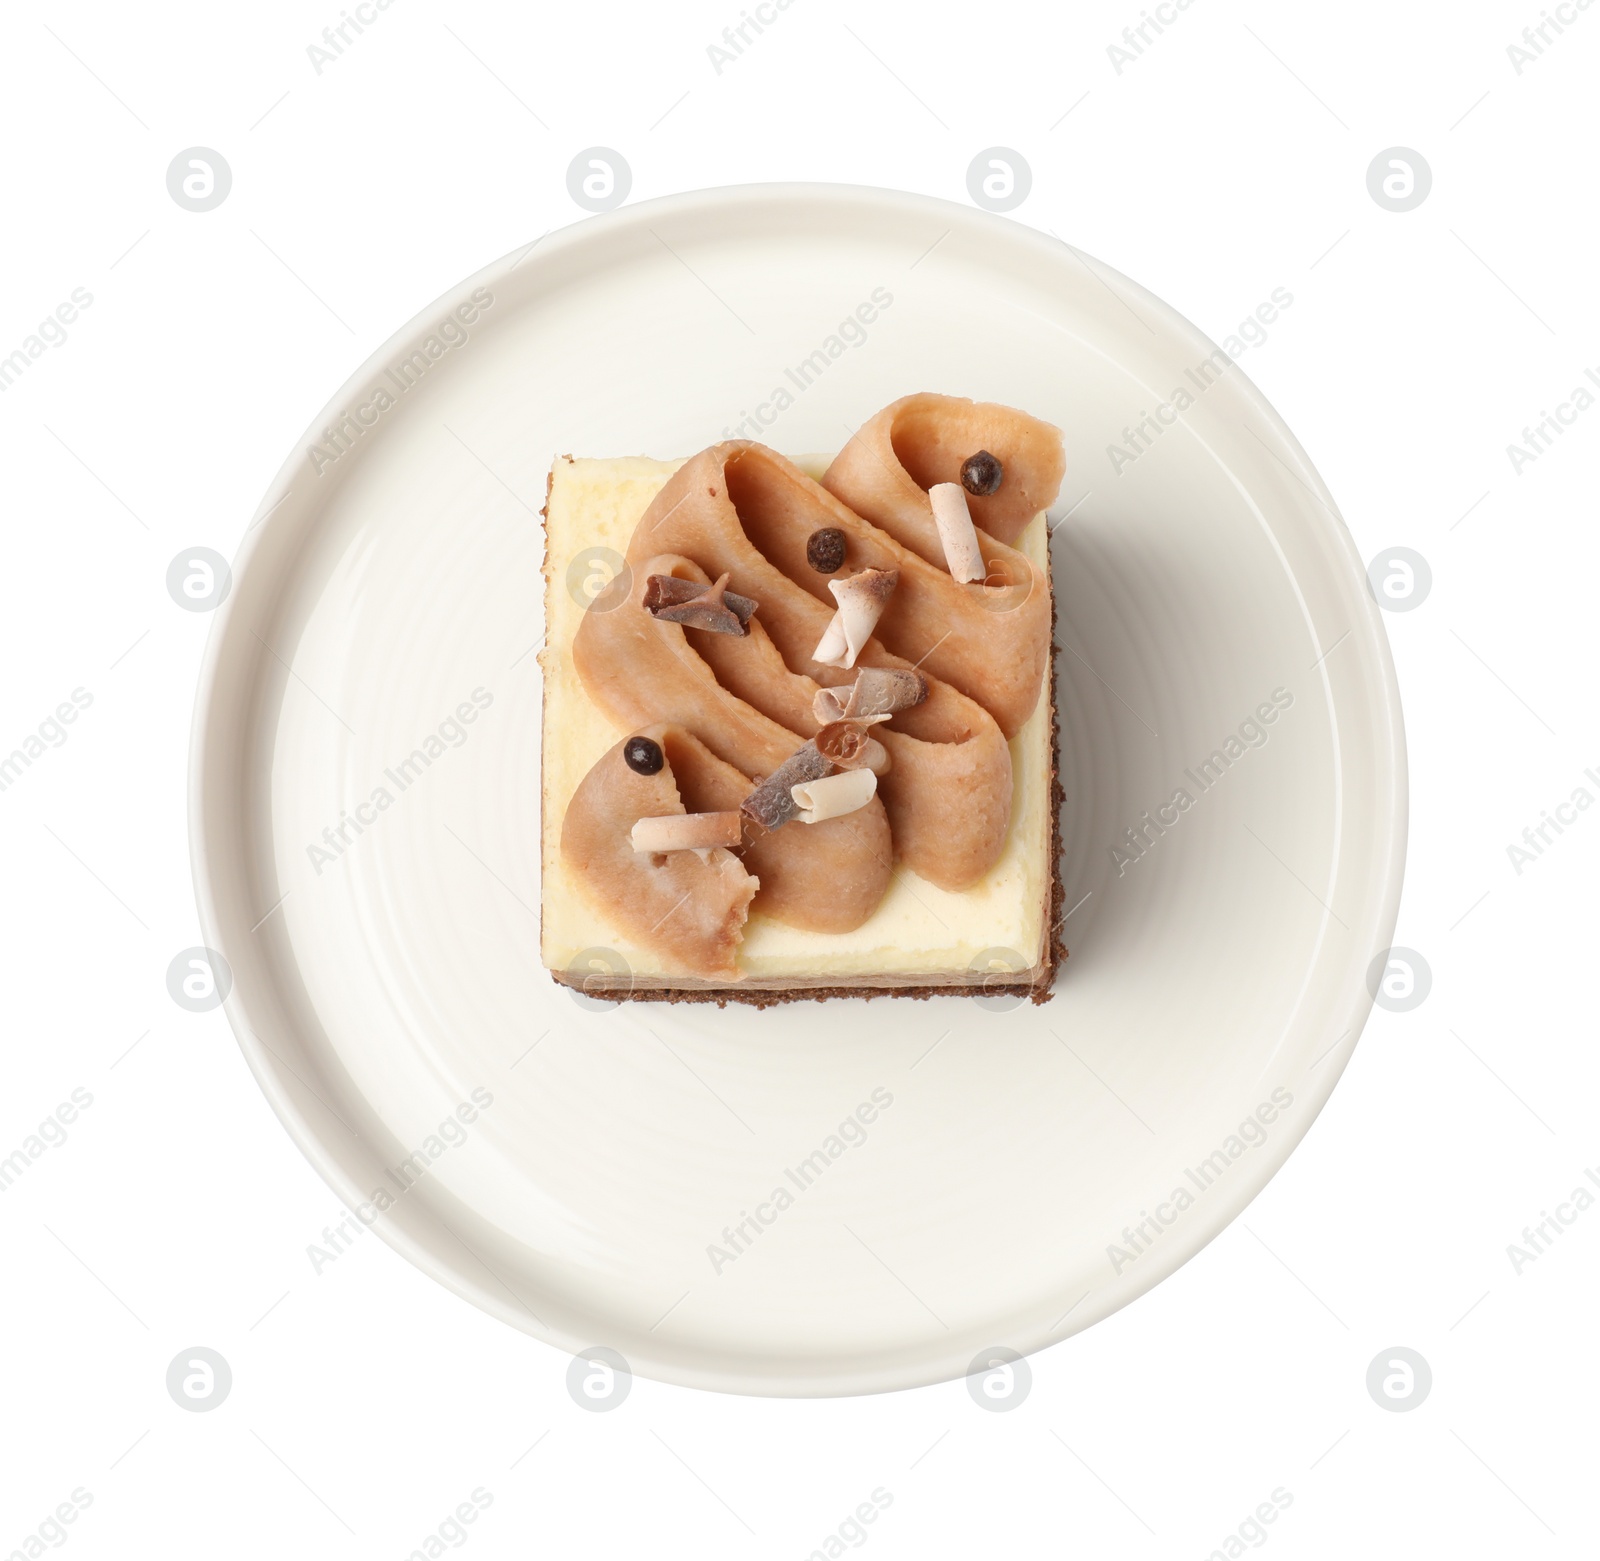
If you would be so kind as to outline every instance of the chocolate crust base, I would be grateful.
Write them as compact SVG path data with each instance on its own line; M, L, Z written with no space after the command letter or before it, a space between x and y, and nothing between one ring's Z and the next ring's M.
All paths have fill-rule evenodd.
M1040 1005L1052 999L1058 966L1069 956L1064 943L1064 906L1060 822L1065 798L1060 776L1060 720L1056 698L1059 649L1054 642L1056 604L1052 590L1052 648L1049 681L1051 723L1050 770L1052 872L1045 937L1044 961L1022 980L999 983L990 978L970 982L952 981L919 985L844 985L785 988L697 987L665 987L620 980L611 985L602 977L589 976L582 982L567 979L565 972L549 972L557 983L600 1000L679 1003L715 1003L720 1009L732 1001L758 1010L800 1001L822 1001L833 998L926 998L955 995L1018 996Z
M870 998L883 997L923 999L939 996L1013 996L1029 998L1036 1004L1048 1001L1053 995L1054 964L1042 968L1037 982L980 985L955 983L937 986L879 987L819 987L793 991L775 990L740 991L732 988L697 990L640 987L607 989L596 986L585 994L597 1000L681 1003L715 1003L720 1009L732 1001L758 1010L801 1001L821 1001L833 998ZM552 972L559 984L575 989L577 985Z

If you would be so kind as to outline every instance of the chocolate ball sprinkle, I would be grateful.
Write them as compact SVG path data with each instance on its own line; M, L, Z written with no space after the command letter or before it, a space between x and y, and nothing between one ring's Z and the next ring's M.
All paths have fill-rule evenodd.
M1001 462L987 450L981 450L964 461L960 471L960 480L966 491L975 496L989 496L997 491L1003 479L1003 468Z
M636 736L628 740L624 747L623 756L629 768L640 775L649 776L659 773L664 767L664 757L662 749L658 743L646 737Z
M837 572L844 564L846 547L844 535L839 529L830 527L820 529L811 534L807 544L806 554L809 565L819 573L830 574Z

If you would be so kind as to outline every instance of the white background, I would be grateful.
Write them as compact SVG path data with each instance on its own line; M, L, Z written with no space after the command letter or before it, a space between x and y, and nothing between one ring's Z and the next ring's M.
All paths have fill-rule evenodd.
M94 1103L0 1198L0 1557L26 1541L75 1487L94 1498L61 1540L76 1556L407 1556L477 1487L494 1499L465 1535L472 1555L807 1556L880 1486L894 1499L864 1536L873 1554L1208 1556L1278 1487L1294 1499L1261 1538L1278 1555L1592 1555L1600 1206L1517 1273L1506 1250L1600 1165L1592 1002L1597 814L1576 823L1518 875L1505 849L1600 767L1592 687L1597 407L1517 475L1506 447L1600 366L1595 304L1594 101L1600 10L1584 11L1519 76L1506 54L1540 7L1427 4L1304 9L1198 0L1119 75L1106 54L1140 7L794 3L720 75L706 54L740 5L528 10L397 0L319 76L306 54L340 10L329 5L9 7L0 23L6 236L0 252L0 357L79 286L94 303L0 398L4 533L0 750L11 751L78 687L93 705L0 799L0 906L6 959L0 1157L80 1087ZM1426 955L1435 984L1420 1008L1375 1015L1333 1100L1292 1160L1236 1226L1131 1309L1033 1359L1032 1394L1010 1413L983 1413L962 1383L862 1400L787 1402L720 1397L639 1381L616 1412L585 1414L565 1391L566 1359L454 1299L372 1238L315 1274L305 1248L344 1213L271 1116L219 1013L187 1014L166 995L167 963L198 939L185 840L186 730L208 617L176 608L163 581L173 554L203 543L231 557L269 479L327 396L400 324L485 262L575 219L566 166L596 143L628 159L635 199L716 184L806 178L899 187L962 201L976 152L1011 146L1032 165L1032 195L1014 214L1132 275L1219 339L1278 286L1296 300L1245 365L1319 464L1365 556L1405 544L1432 564L1429 599L1386 620L1402 679L1412 771L1412 840L1398 940ZM167 1362L193 1344L226 1356L234 1388L213 1413L184 1413L165 1391ZM1430 198L1405 215L1380 209L1365 186L1373 156L1396 145L1418 149L1434 172ZM220 208L195 215L167 195L167 164L195 144L221 151L235 182ZM1387 1413L1366 1392L1367 1363L1396 1344L1428 1359L1433 1391L1412 1413Z

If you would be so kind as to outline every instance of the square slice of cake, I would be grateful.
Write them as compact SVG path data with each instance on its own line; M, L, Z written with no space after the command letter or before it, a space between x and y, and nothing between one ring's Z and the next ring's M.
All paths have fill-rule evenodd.
M794 461L751 441L726 441L685 460L557 458L546 498L541 957L557 981L608 998L771 1002L832 997L967 992L1048 997L1059 957L1060 894L1051 593L1045 511L1063 477L1057 430L1005 407L921 394L886 407L833 459Z

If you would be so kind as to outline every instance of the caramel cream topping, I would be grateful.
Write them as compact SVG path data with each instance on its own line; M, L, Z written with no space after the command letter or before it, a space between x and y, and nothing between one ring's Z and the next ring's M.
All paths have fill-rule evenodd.
M762 447L738 443L711 448L685 462L656 496L635 530L628 556L629 571L594 599L574 639L573 660L589 694L620 727L667 717L690 727L718 754L750 774L767 775L820 725L811 707L821 686L841 684L846 674L810 660L830 613L818 596L827 588L803 560L806 541L822 519L850 532L852 548L878 547L889 566L905 565L882 631L911 617L928 698L898 714L878 735L893 762L874 803L850 820L887 808L895 855L919 875L947 889L965 889L992 866L1002 848L1011 805L1010 756L1004 733L981 704L938 680L928 647L950 631L942 600L958 615L969 588L886 541L782 457ZM669 573L709 583L708 568L729 576L762 603L746 637L700 636L689 646L678 626L659 624L627 605L649 573ZM1003 644L1002 624L1033 611L1032 600L1016 613L999 615L972 604L971 655L985 664L1000 651L978 650L981 628ZM1025 708L1037 703L1049 638L1049 601L1039 592L1036 644L1027 651L1037 669ZM863 664L914 671L875 637L862 653ZM975 686L1013 684L998 667L986 678L973 666L968 677ZM917 629L913 609L920 594L936 627ZM820 583L795 582L773 558Z
M982 450L992 453L1002 464L1003 478L994 494L968 497L968 508L975 526L996 544L1011 544L1034 515L1056 502L1064 472L1064 453L1058 429L1010 407L931 393L918 393L897 400L870 419L841 451L822 478L823 485L857 513L933 564L944 565L944 553L927 492L939 483L960 483L962 463ZM979 539L986 561L993 554Z
M713 981L739 979L736 952L759 880L727 849L710 849L703 857L688 848L657 856L634 850L631 834L639 821L686 813L674 771L678 765L703 774L717 761L686 730L659 723L632 735L650 736L661 745L666 762L657 774L642 777L625 763L621 741L596 763L574 793L561 825L561 856L580 875L586 889L620 930L633 939L658 948L685 971Z
M715 767L692 806L703 811L739 810L759 776L772 774L805 740L725 689L703 654L714 646L732 648L780 663L763 626L770 609L752 619L748 637L702 636L693 645L682 626L654 621L639 602L649 573L674 573L706 581L688 560L665 556L619 577L588 607L572 646L573 661L589 695L620 730L663 718L695 733ZM811 931L850 932L870 915L887 887L895 853L882 801L806 834L784 829L753 833L744 858L762 882L756 908L778 920ZM815 692L807 679L804 699Z
M851 510L780 455L762 446L735 441L703 452L681 468L639 525L628 561L636 569L656 551L673 551L692 558L713 576L727 570L738 587L762 601L761 616L788 665L827 686L847 680L812 659L836 603L828 577L809 567L805 557L808 538L820 525L835 527L846 536L848 570L897 571L898 583L857 665L906 665L953 686L989 711L1007 738L1015 735L1040 698L1048 663L1051 612L1047 580L1026 556L989 538L982 548L992 575L1014 583L1004 593L953 581L945 564L925 493L920 496L931 538L931 561ZM805 594L827 610L802 639L788 638L772 618L774 591Z
M629 541L626 570L588 606L571 645L572 663L589 696L617 727L657 738L667 763L655 777L629 771L618 745L591 769L569 807L560 846L590 896L621 929L696 975L737 972L736 946L750 908L802 930L846 933L866 921L882 898L897 860L940 889L958 891L978 881L1000 857L1011 812L1012 778L1008 741L1038 704L1048 666L1050 606L1047 582L1028 558L1007 544L1059 488L1062 455L1056 430L1012 410L925 395L899 401L868 423L817 484L774 450L737 440L688 459L652 500ZM961 500L977 556L948 562L928 488L958 480L962 463L982 448L997 455L1005 473L995 494ZM824 529L843 536L846 575L830 578L807 563L807 545ZM692 900L652 931L662 885ZM1005 592L957 578L981 568L1009 584ZM691 815L743 815L738 837L726 817L698 820Z

